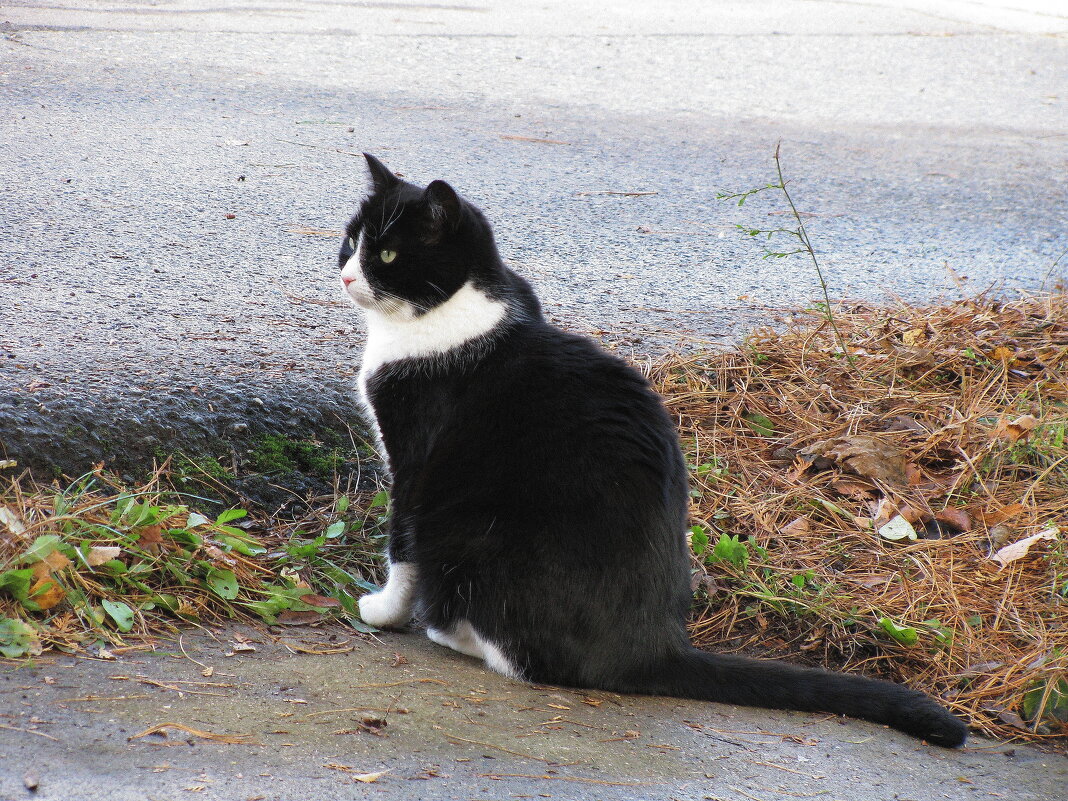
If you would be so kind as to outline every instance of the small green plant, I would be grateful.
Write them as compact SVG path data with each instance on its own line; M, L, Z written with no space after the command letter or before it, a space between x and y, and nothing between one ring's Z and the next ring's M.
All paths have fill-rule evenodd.
M1022 710L1024 719L1030 721L1035 732L1049 723L1060 727L1068 723L1068 678L1054 676L1033 682L1024 694L1022 701Z
M191 502L208 508L216 502L186 493L154 486L132 490L91 473L49 496L39 495L33 514L40 532L15 548L16 540L0 541L0 654L20 657L34 652L42 639L56 640L56 631L71 632L72 643L89 634L110 638L164 624L168 618L195 621L251 613L273 623L283 611L342 615L358 628L367 629L359 621L354 598L375 586L367 580L372 538L381 538L389 509L388 495L378 492L366 506L354 511L347 496L338 497L332 517L321 515L281 542L250 533L262 524L249 523L246 509L231 508L207 514L190 507ZM17 519L5 504L7 526Z
M833 313L827 283L801 214L796 207L783 174L780 155L781 147L780 141L775 148L774 159L778 181L741 192L718 192L715 198L719 200L736 200L739 207L743 206L747 199L757 194L770 190L778 190L787 202L790 215L796 225L792 227L763 228L737 224L736 228L749 237L763 237L766 243L777 241L777 237L783 237L799 246L782 250L772 249L769 244L764 249L764 257L781 259L800 254L808 256L815 270L825 303L816 305L831 327L841 350L853 370L859 370L856 360L850 352L838 327Z

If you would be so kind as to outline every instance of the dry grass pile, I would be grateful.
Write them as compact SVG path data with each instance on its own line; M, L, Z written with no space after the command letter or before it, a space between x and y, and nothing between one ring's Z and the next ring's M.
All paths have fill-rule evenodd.
M996 736L1054 740L1068 732L1068 297L1055 295L1003 302L980 298L937 307L839 307L834 317L854 360L848 362L819 311L793 320L784 332L758 331L740 351L669 358L652 367L652 378L679 421L693 476L694 548L704 569L692 630L698 644L821 664L901 681L939 697L978 728Z

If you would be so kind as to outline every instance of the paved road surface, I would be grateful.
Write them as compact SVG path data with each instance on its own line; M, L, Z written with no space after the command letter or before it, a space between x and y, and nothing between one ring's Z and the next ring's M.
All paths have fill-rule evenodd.
M364 190L360 150L370 150L416 182L445 177L486 210L509 262L537 283L552 315L568 327L605 336L635 354L668 347L680 337L728 341L819 294L811 269L801 260L762 260L760 248L736 233L734 225L784 222L774 197L739 208L715 199L716 191L757 187L771 178L773 145L781 138L785 166L837 297L925 299L958 292L948 268L967 278L966 290L1036 288L1066 272L1068 241L1068 12L1060 2L625 2L608 5L592 1L403 3L284 0L217 6L193 0L130 4L115 0L44 0L0 7L0 440L22 462L77 470L96 459L118 460L181 448L226 453L229 441L267 430L302 436L358 424L348 392L362 342L358 319L339 299L334 263L337 232Z
M779 801L813 798L829 801L1061 801L1068 778L1068 758L974 738L963 752L927 746L883 727L835 718L652 698L529 687L484 671L474 660L451 653L414 634L384 634L379 644L356 641L342 631L284 630L276 638L236 627L212 634L185 634L181 643L161 641L154 652L127 651L113 661L59 658L28 669L0 668L0 798L18 801L161 801L170 799L293 801L329 801L358 798L476 801L517 798L617 801L640 799ZM160 723L175 723L215 735L251 735L252 744L223 744L169 729L166 736L135 736ZM353 775L388 771L373 784L358 783ZM27 773L40 782L33 796L21 786Z

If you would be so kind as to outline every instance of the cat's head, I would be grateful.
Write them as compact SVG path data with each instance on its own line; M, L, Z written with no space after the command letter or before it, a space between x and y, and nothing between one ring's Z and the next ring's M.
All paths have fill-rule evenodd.
M482 285L500 265L490 228L480 211L460 197L450 185L437 179L424 188L400 179L372 155L365 154L372 183L370 192L348 225L339 255L342 281L349 297L360 306L388 316L413 319L448 301L464 284Z

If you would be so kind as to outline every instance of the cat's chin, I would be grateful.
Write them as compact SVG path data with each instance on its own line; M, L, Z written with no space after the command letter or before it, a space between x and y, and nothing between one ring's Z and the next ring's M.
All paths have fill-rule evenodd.
M354 305L364 309L378 309L379 304L371 294L357 291L350 288L346 290L346 296Z

